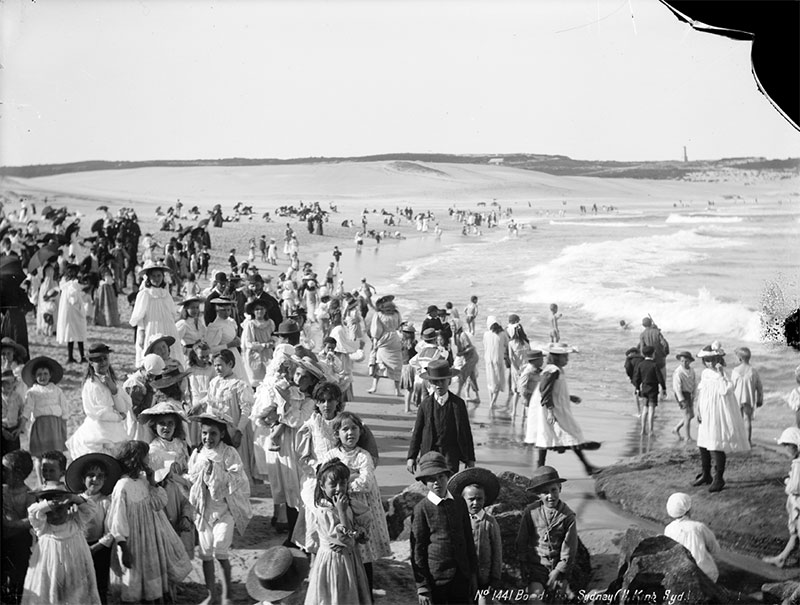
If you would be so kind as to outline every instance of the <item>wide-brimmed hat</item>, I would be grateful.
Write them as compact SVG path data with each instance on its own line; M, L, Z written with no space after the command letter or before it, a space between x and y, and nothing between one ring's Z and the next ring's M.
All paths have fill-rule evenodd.
M164 342L168 347L170 347L175 344L176 340L173 336L161 334L154 334L149 337L144 352L145 355L151 354L155 345L160 342Z
M178 303L178 306L186 306L195 302L199 303L203 302L203 299L199 297L190 297L183 300Z
M427 314L431 315L436 314L438 314L438 307L435 305L430 305L427 309Z
M691 362L695 361L694 357L692 355L689 351L681 351L676 355L676 359L679 360L682 358L687 358Z
M258 601L276 602L288 597L298 590L308 574L310 565L307 556L298 549L281 546L275 546L268 549L257 559L248 572L246 586L249 596Z
M208 303L218 306L231 306L235 304L235 301L232 299L224 297L216 297L209 300Z
M778 439L778 445L789 444L793 444L799 448L800 448L800 428L796 427L789 427L783 431Z
M391 294L387 294L380 297L375 301L375 306L377 307L382 305L385 303L392 302L395 298L395 296Z
M701 359L709 357L721 356L725 356L725 352L721 345L717 340L710 345L705 346L702 350L698 352L697 357Z
M113 457L107 454L101 453L90 453L79 457L68 466L65 476L65 481L70 490L77 493L81 492L85 489L83 476L87 468L97 465L105 468L106 478L104 484L100 490L101 494L108 495L112 493L114 486L122 474L122 469L120 463Z
M2 382L12 381L16 380L16 376L14 374L12 370L8 369L2 371L2 373L1 378Z
M485 495L484 506L488 506L495 502L500 490L500 484L496 475L489 469L477 467L473 467L464 469L451 477L448 484L448 489L452 495L460 495L465 487L474 484L478 484L483 488Z
M560 478L556 469L550 466L541 466L533 472L529 486L527 488L528 491L534 491L546 485L553 483L562 483L567 480Z
M554 354L562 354L577 353L578 349L566 343L549 343L547 346L547 352Z
M254 310L257 306L265 309L265 310L269 309L267 304L263 299L257 298L245 305L245 312L249 315L254 316Z
M429 342L435 341L437 334L437 329L430 327L422 330L421 336L424 341Z
M97 357L106 356L114 351L103 343L98 343L91 346L88 351L87 356L90 360Z
M460 375L460 372L451 368L449 364L446 360L433 360L428 365L426 370L420 374L420 377L425 380L436 380L454 377Z
M181 372L172 372L163 374L150 382L151 386L156 389L164 389L179 383L192 374L192 370L188 370Z
M46 482L42 488L38 490L34 490L32 493L37 500L53 498L66 495L70 495L74 493L64 483L52 481L53 482Z
M145 275L150 271L155 270L160 270L164 272L170 272L171 274L171 269L162 262L158 261L151 261L146 262L144 266L142 267L138 273L140 278Z
M301 367L319 379L326 379L326 374L322 366L309 357L301 357L295 354L291 356L291 360L297 365Z
M545 356L542 351L537 349L533 349L531 350L527 350L524 355L526 361L537 359L541 359Z
M226 428L233 426L233 419L227 415L218 410L210 410L197 415L189 417L191 421L202 422L203 420L212 422Z
M12 338L8 337L3 337L0 341L0 348L11 348L15 351L15 355L23 359L28 356L27 350L21 345L17 343Z
M417 467L415 475L415 479L419 480L428 477L432 477L444 473L451 475L452 472L447 465L444 457L441 453L433 451L429 451L420 458Z
M276 335L286 335L297 334L300 332L300 328L297 322L291 319L286 320L282 321L275 332Z
M168 399L160 401L149 408L142 410L139 414L139 421L145 423L154 416L168 415L173 414L178 416L181 420L186 421L188 420L186 414L181 405L178 401Z
M50 372L50 383L57 384L63 377L63 367L55 360L46 356L38 356L27 362L23 368L22 373L22 379L29 388L35 383L35 370L42 366L47 367Z
M416 330L413 324L405 324L401 326L401 332L415 334Z

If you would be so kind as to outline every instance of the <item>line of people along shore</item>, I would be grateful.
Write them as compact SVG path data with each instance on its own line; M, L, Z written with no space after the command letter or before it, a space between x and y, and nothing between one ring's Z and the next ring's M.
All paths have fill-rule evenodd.
M372 602L373 563L391 552L375 469L380 457L374 436L358 415L343 409L353 398L353 363L366 362L374 394L386 378L416 418L406 468L429 488L429 497L414 509L411 557L421 601L446 602L469 588L468 601L499 581L495 575L479 574L472 533L494 489L490 470L477 468L467 405L480 405L477 381L479 357L474 340L478 301L474 296L460 315L452 303L427 308L417 343L415 326L402 320L393 295L378 296L366 279L351 292L333 275L320 284L310 264L290 266L271 290L270 282L249 266L245 274L217 272L209 290L176 303L168 288L173 269L164 261L144 260L129 322L135 331L136 370L123 380L110 364L115 350L105 344L67 338L67 363L87 363L81 394L85 420L72 435L67 435L68 403L59 385L65 370L53 357L28 358L27 348L7 336L2 340L4 500L15 513L8 526L14 541L4 544L4 590L11 600L33 602L42 595L51 602L106 602L112 570L123 602L140 602L174 598L175 586L189 574L191 557L200 558L209 599L227 599L231 588L230 554L234 531L243 535L250 518L250 486L269 482L275 507L272 527L287 535L283 547L314 553L305 602ZM570 409L581 400L570 393L564 370L575 348L561 341L558 307L552 305L550 344L533 350L517 315L510 315L505 328L495 316L487 316L483 344L491 411L503 415L499 394L508 388L512 422L519 406L526 427L525 441L537 447L532 488L540 496L540 508L556 510L567 527L563 539L569 542L575 518L557 497L562 478L546 462L547 451L574 451L589 475L598 471L584 455L601 445L585 438ZM715 342L696 354L706 366L698 381L691 382L692 355L682 352L673 385L677 404L699 416L698 444L703 468L693 484L722 490L726 452L748 450L749 443L735 384L724 372L724 349ZM564 589L570 562L533 556L542 537L543 510L527 510L520 540L520 560L531 591ZM632 379L643 408L643 429L652 429L653 412L666 391L664 369L643 332ZM302 563L295 552L277 549L264 554L248 578L250 594L270 594L270 564L280 571ZM430 560L430 544L442 544L451 497L470 487L471 491L455 503L465 528L463 548L452 542L437 561ZM70 293L71 268L61 283L59 308L80 300L81 286ZM86 313L63 313L66 334L80 335ZM739 372L750 379L751 406L759 406L755 372ZM785 434L780 438L795 461L799 444ZM783 565L797 541L791 531L787 551L771 561ZM796 511L797 489L790 480L786 491ZM215 560L221 569L222 594L217 594ZM449 475L467 480L448 489ZM20 434L28 435L28 451L20 450ZM24 483L33 475L38 484L32 493ZM276 295L295 290L303 296Z

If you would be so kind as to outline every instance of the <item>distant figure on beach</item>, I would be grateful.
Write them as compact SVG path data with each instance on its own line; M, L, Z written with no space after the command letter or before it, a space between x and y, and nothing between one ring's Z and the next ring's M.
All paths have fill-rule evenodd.
M674 520L667 525L664 530L664 535L674 540L689 550L698 566L713 582L717 581L719 574L713 555L720 551L719 545L712 531L704 523L690 519L692 500L688 494L676 492L669 497L666 506L667 512Z
M786 507L788 518L789 539L783 551L776 556L763 558L764 562L784 568L788 558L798 545L800 538L800 428L791 427L785 429L778 440L779 445L782 445L791 462L789 477L785 481L785 492L787 496Z
M630 324L623 319L624 320L620 320L619 325L620 329L623 330L630 330L631 328Z
M558 320L562 317L562 313L558 313L558 304L551 304L549 308L550 308L550 343L556 343L561 342L560 331L558 325Z
M639 350L644 354L644 347L648 345L654 347L654 359L663 377L664 381L666 380L666 357L669 353L669 346L660 329L656 326L651 317L643 317L642 324L644 328L640 335ZM666 388L662 392L662 397L666 397Z
M763 387L758 373L750 364L751 352L748 347L736 348L734 352L740 362L732 371L732 378L734 386L734 392L738 401L748 436L748 440L752 443L752 421L754 409L763 406Z

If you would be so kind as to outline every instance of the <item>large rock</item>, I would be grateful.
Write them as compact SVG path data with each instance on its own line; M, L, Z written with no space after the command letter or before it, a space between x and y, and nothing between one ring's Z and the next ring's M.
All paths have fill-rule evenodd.
M763 603L769 604L790 605L800 605L800 582L791 580L783 582L763 584L761 588L763 600Z
M498 477L501 487L497 501L486 509L488 513L493 515L499 524L503 548L503 569L502 582L504 588L523 588L516 547L516 539L524 509L536 499L535 495L526 491L529 481L527 477L511 472L503 472ZM410 533L410 515L415 505L426 496L427 488L417 481L389 500L385 506L390 538L394 540L407 540ZM576 562L569 580L570 587L576 592L586 588L591 577L591 568L590 555L583 543L579 540Z
M617 603L669 603L673 598L678 599L681 605L731 603L737 602L737 595L732 594L716 584L698 567L690 552L685 547L664 535L645 538L630 552L620 570L618 578L610 585L607 593L614 596ZM631 544L633 539L632 534L629 540L622 544Z

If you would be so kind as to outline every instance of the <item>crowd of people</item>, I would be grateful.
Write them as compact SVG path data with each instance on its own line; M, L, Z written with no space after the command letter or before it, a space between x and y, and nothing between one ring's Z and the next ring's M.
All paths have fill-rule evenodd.
M276 601L305 589L305 603L372 603L375 563L392 552L375 469L381 456L370 426L346 406L354 400L354 367L362 362L372 380L368 395L382 391L381 378L415 418L405 468L429 490L411 518L411 561L420 603L491 602L491 588L499 585L503 558L497 523L485 509L498 497L499 484L493 472L477 465L468 407L481 404L478 383L480 357L475 336L480 301L474 295L461 311L450 301L429 306L418 328L402 316L392 294L379 295L366 278L348 290L339 271L339 248L321 280L310 262L301 264L293 227L287 222L283 251L289 265L274 279L254 268L256 242L251 240L249 261L213 273L210 285L201 289L187 274L209 274L200 260L211 244L205 225L172 238L161 256L149 233L140 238L134 212L111 216L107 209L84 266L69 262L69 243L46 233L39 249L26 248L27 236L18 232L4 235L0 272L5 278L2 327L3 463L3 603L106 603L113 586L124 603L175 601L175 587L188 576L194 556L201 561L208 603L229 602L233 580L230 559L235 532L244 536L251 518L250 488L269 483L274 509L271 525L287 536L283 545L266 550L247 575L247 590L254 599ZM490 411L525 423L525 442L536 447L530 488L537 500L524 511L517 541L518 561L531 595L548 592L568 593L577 540L576 516L560 498L562 478L547 464L547 452L573 451L590 476L598 470L584 454L601 446L584 435L570 407L582 400L570 392L565 369L576 348L562 341L558 305L551 305L549 344L533 347L518 315L486 316L482 344ZM716 341L696 354L705 367L698 381L691 367L692 353L680 352L671 387L685 418L674 432L689 439L691 418L697 418L701 471L692 485L723 490L726 453L749 450L751 412L763 402L763 389L746 347L735 350L741 363L730 377L724 370L725 351ZM668 343L651 318L645 318L639 345L627 353L626 364L645 432L653 432L656 408L666 395ZM67 364L87 364L80 394L85 419L71 435L66 428L70 410L61 386L65 368L51 356L30 357L24 314L50 315L58 343L67 345ZM127 376L112 364L117 344L87 343L87 305L111 310L129 287L135 368ZM713 580L715 542L707 527L689 520L690 501L680 493L668 501L668 513L677 520L665 530L692 551L699 565ZM791 530L786 550L769 561L782 566L796 545L800 513L800 433L790 430L780 438L794 461L787 489ZM260 256L271 266L278 263L277 244L260 239ZM103 318L97 325L119 326L118 315ZM104 280L92 287L94 272ZM429 217L416 215L421 228Z

